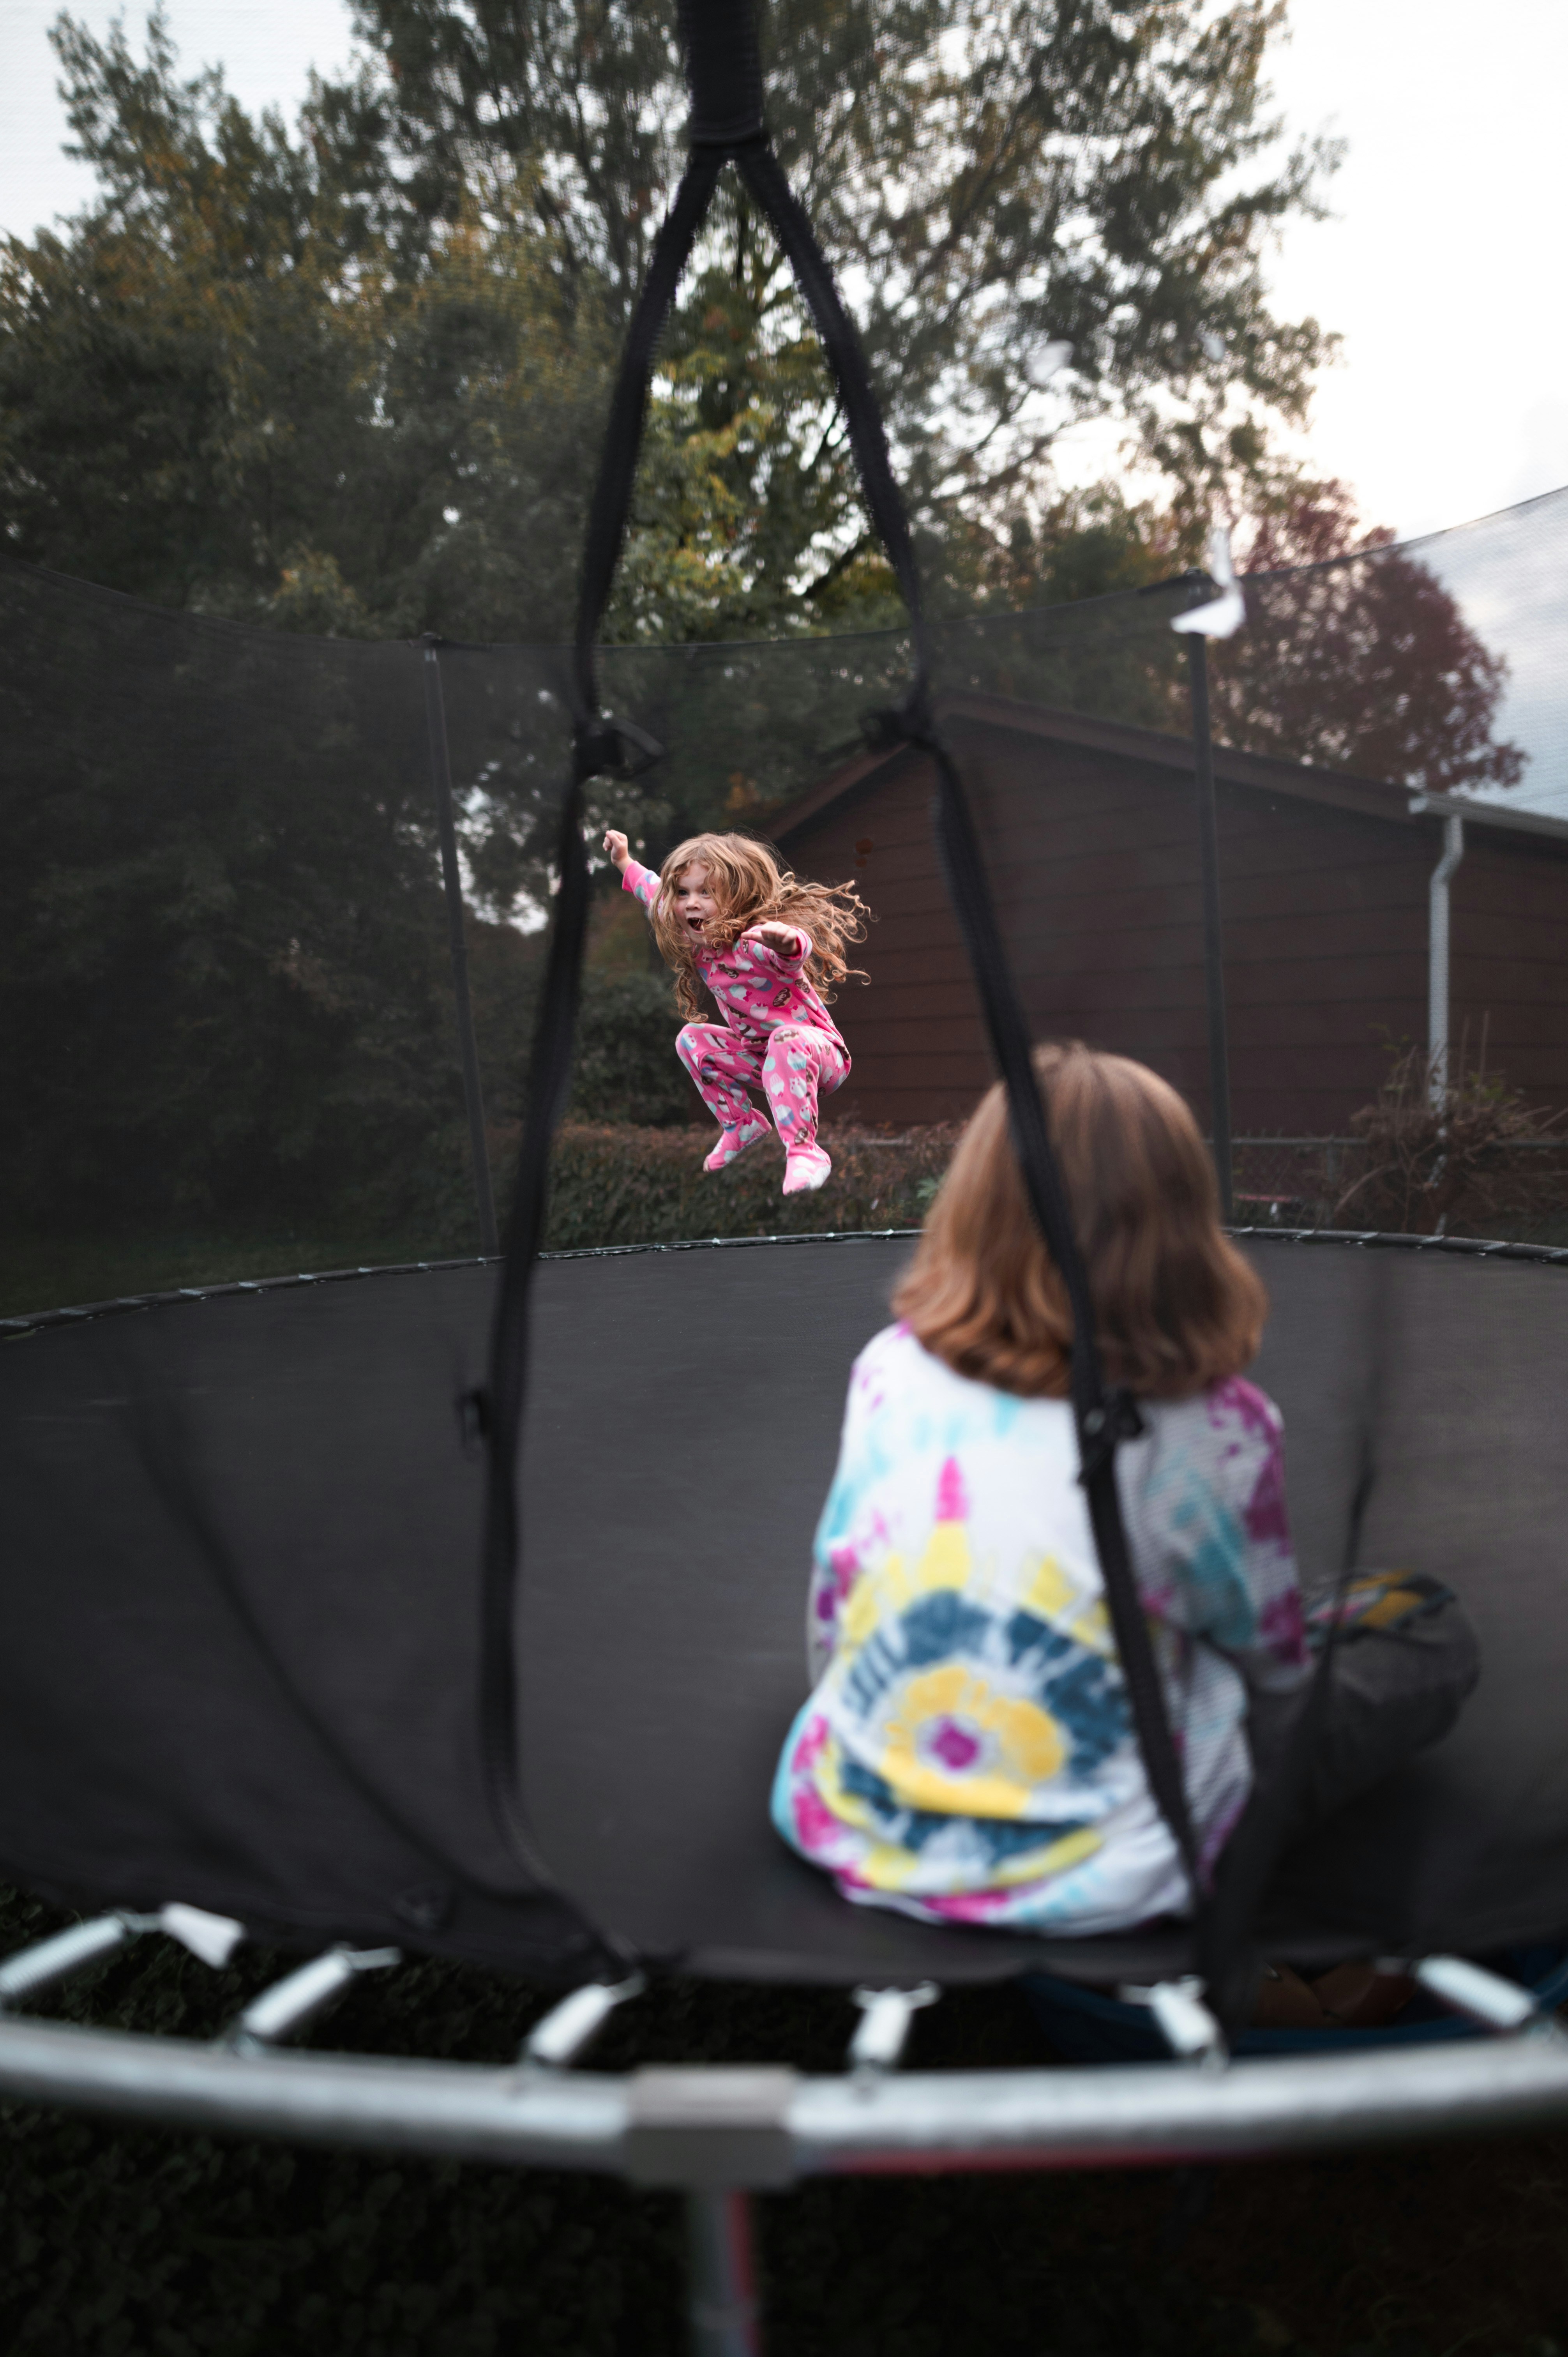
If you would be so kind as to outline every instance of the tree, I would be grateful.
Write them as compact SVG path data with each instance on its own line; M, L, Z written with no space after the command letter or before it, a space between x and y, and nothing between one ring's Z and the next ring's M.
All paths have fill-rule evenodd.
M606 375L607 348L564 333L555 280L531 242L465 217L450 222L412 278L402 273L357 115L343 93L319 95L293 139L274 117L253 124L211 73L181 82L166 34L155 16L140 67L117 29L102 44L64 19L59 37L78 148L100 171L103 199L67 232L9 244L0 264L0 514L11 553L162 603L333 635L555 636L572 582L581 447Z
M1516 784L1523 774L1524 754L1491 733L1507 679L1507 662L1485 646L1432 569L1393 548L1390 531L1360 529L1352 493L1339 481L1284 481L1248 529L1243 560L1247 579L1246 628L1214 648L1211 673L1216 731L1237 747L1438 792Z
M937 565L955 533L1005 548L1017 518L1037 526L1053 503L1050 449L1062 429L1089 418L1121 417L1137 450L1178 484L1206 487L1215 468L1254 465L1272 418L1298 418L1328 340L1313 321L1282 325L1267 309L1259 264L1266 237L1292 210L1311 210L1328 151L1301 147L1270 167L1258 161L1274 136L1262 67L1283 11L1270 0L1146 0L1133 9L1083 0L772 0L763 12L772 133L859 311L913 507ZM625 315L673 178L684 102L671 18L628 0L360 0L357 23L386 75L380 92L413 236L435 234L482 182L487 206L547 237L565 298ZM779 258L731 190L677 327L651 422L650 465L631 556L650 564L615 619L626 634L716 635L838 622L852 584L885 606L886 576L856 573L870 544L845 461L843 427ZM1051 346L1070 347L1070 368L1047 389ZM764 501L776 512L753 534L739 519ZM972 562L950 585L955 596L973 587Z
M104 197L70 232L11 247L0 277L0 508L12 550L153 597L314 630L559 636L611 356L676 167L683 96L671 12L599 0L361 0L366 57L348 80L316 89L295 129L249 120L210 72L185 81L156 16L144 60L63 19L58 34L77 150L97 167ZM1215 435L1263 447L1262 419L1298 414L1325 338L1269 316L1257 260L1273 224L1313 198L1319 152L1260 162L1272 133L1261 69L1279 10L1266 0L1147 0L1132 13L1101 0L768 0L769 108L777 139L859 309L940 602L998 595L1020 533L1047 535L1057 506L1049 452L1065 425L1113 413L1184 483L1201 476ZM875 625L897 608L858 500L843 425L811 330L771 241L727 188L665 351L612 637L723 637ZM1047 391L1040 382L1052 343L1068 343L1072 365Z

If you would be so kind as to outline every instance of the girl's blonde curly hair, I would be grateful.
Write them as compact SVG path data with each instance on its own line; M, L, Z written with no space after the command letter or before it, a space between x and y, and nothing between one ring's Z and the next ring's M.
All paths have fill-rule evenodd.
M801 880L781 866L769 846L756 838L727 833L697 834L676 845L660 866L659 893L650 910L654 940L673 974L679 1007L688 1020L701 1016L702 1003L692 936L674 913L674 887L679 877L693 863L705 866L717 912L703 933L702 947L726 950L751 926L774 921L798 926L811 936L812 948L804 974L825 1000L832 996L832 985L849 978L866 981L866 974L847 964L846 947L864 939L870 910L850 886L828 886Z

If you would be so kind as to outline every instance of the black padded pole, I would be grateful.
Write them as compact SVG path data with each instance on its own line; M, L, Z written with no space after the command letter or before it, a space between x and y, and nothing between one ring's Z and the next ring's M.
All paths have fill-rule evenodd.
M1228 1225L1234 1222L1232 1142L1217 818L1207 651L1207 638L1197 630L1187 636L1202 892L1213 1152L1223 1218Z
M499 1239L483 1111L482 1092L469 986L464 906L456 849L450 765L437 640L428 634L424 640L424 673L432 778L440 841L456 1018L481 1249L486 1257L497 1256Z

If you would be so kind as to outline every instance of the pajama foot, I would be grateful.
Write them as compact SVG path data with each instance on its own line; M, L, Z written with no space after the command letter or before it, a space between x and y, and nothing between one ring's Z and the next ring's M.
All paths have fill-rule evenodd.
M817 1146L800 1146L789 1149L787 1154L782 1192L785 1196L819 1189L830 1175L832 1168L830 1156Z
M770 1124L757 1116L738 1128L722 1130L718 1142L702 1164L705 1172L715 1173L730 1166L753 1145L768 1134Z

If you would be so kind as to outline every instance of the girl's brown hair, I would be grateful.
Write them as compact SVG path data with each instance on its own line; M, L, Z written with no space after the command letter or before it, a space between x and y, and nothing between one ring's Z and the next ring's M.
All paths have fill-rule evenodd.
M1240 1372L1256 1353L1268 1306L1262 1282L1220 1231L1214 1170L1190 1111L1174 1089L1140 1064L1071 1043L1036 1048L1034 1060L1085 1267L1107 1379L1149 1399L1185 1398ZM988 1093L965 1130L893 1306L924 1346L961 1373L1023 1396L1067 1396L1072 1329L1066 1292L1032 1216L1009 1128L1004 1092L999 1084Z
M679 1008L690 1019L701 1015L702 1004L692 936L675 914L675 882L690 865L703 864L717 912L703 932L703 947L728 949L743 931L760 922L776 921L799 926L811 936L813 947L804 972L823 998L832 998L832 985L847 978L866 979L865 974L847 965L846 947L865 937L867 908L852 888L804 882L782 868L768 845L754 838L730 833L698 834L678 845L661 864L659 892L650 911L654 940L674 975Z

